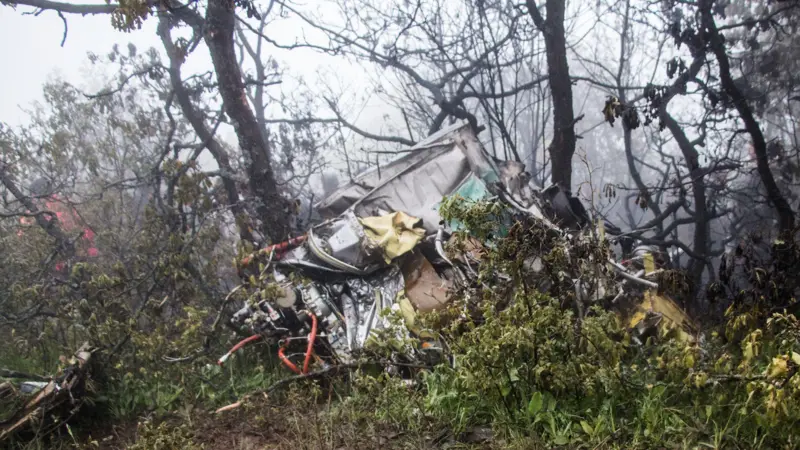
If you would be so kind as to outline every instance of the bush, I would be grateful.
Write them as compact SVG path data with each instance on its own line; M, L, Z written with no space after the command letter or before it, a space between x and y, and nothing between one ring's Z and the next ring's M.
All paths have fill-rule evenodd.
M369 411L373 420L405 430L452 429L454 434L485 425L493 427L496 439L504 446L542 445L545 449L568 444L571 448L682 448L702 446L713 448L794 448L800 446L794 429L800 419L800 347L800 320L788 313L741 312L731 307L725 326L709 330L696 342L684 342L667 333L635 346L617 315L596 305L578 315L574 303L526 287L533 276L521 262L538 252L550 274L564 270L563 246L542 236L532 245L530 236L541 231L518 223L485 257L479 283L457 294L451 309L423 318L427 325L439 327L456 361L453 366L442 365L423 375L419 388L411 391L401 380L387 376L357 378L353 397L338 406L343 409L357 404L362 411ZM491 233L491 224L474 222L479 215L449 205L455 216L484 235ZM603 244L588 244L582 248L570 247L574 265L586 264L586 259L605 251ZM498 271L511 276L498 280ZM465 306L473 313L464 317Z
M336 407L340 418L347 410L366 412L372 422L415 433L432 429L451 429L455 434L489 424L505 445L533 441L547 448L563 444L579 448L685 448L704 444L713 448L794 448L798 446L794 427L800 418L797 400L800 386L798 342L800 331L796 317L778 314L768 319L765 329L754 329L737 342L724 342L716 332L703 345L683 344L673 339L637 347L629 344L625 330L621 329L612 313L594 309L578 327L572 312L561 309L556 300L538 294L518 299L507 309L498 313L487 313L485 322L453 338L450 343L455 355L455 367L441 366L424 375L420 388L412 389L400 379L387 376L356 378L352 396Z

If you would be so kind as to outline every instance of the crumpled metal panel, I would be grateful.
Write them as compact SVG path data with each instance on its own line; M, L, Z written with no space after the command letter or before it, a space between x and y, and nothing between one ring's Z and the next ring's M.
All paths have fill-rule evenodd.
M456 146L450 146L442 151L430 152L394 179L384 180L383 184L354 204L354 212L360 217L381 215L398 210L423 220L422 227L431 232L436 230L441 219L436 207L443 197L454 191L471 172L465 156Z
M467 124L459 124L442 130L410 149L408 154L377 170L372 170L358 177L351 183L342 187L317 205L318 210L323 216L332 217L340 214L352 207L358 217L379 216L398 211L422 219L425 230L430 233L436 232L440 219L437 208L442 198L453 193L472 173L488 184L500 181L497 165L484 149Z
M425 234L425 230L419 227L420 219L399 211L384 215L359 218L355 216L353 210L348 210L339 217L328 221L310 230L306 242L310 254L306 253L302 255L297 251L293 251L290 255L309 262L308 256L312 255L317 259L331 267L349 273L364 276L391 263L392 260L410 251L421 241Z
M395 266L391 266L387 268L365 277L360 277L348 278L345 282L348 286L360 310L365 309L375 301L375 289L381 290L382 308L387 307L394 303L398 293L405 288L405 281L399 268Z
M313 233L309 233L309 238L315 246L334 258L362 270L369 265L381 261L381 249L370 244L364 229L358 218L349 211L338 218L314 228Z
M398 295L405 287L405 282L402 273L398 267L393 265L386 269L375 273L367 277L347 279L346 283L354 297L356 313L358 319L355 327L356 331L355 348L359 348L363 346L372 331L388 327L388 319L380 317L382 309L390 308L396 303Z
M368 194L384 179L392 177L404 170L421 158L419 154L411 153L390 163L389 165L381 167L380 170L372 169L363 173L358 176L351 182L340 187L327 197L318 203L315 208L318 213L325 219L330 219L338 216L344 212L360 199Z

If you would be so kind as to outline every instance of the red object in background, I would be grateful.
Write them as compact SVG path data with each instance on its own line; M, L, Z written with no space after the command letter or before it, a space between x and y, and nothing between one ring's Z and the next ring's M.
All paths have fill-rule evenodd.
M268 246L258 251L257 254L267 256L274 252L272 259L277 261L281 259L289 249L294 247L302 243L307 239L307 235L302 235L283 242ZM243 258L241 263L244 267L251 263L255 255L254 253Z
M307 239L307 235L302 235L284 242L266 247L266 248L261 250L261 254L268 255L274 251L273 259L278 260L292 247L294 247L302 243Z
M75 209L70 207L67 202L61 201L57 195L53 194L43 202L43 209L47 211L52 211L55 215L63 232L69 236L73 235L76 229L83 228L80 240L80 244L76 246L77 256L97 257L99 252L95 245L95 235L94 231L82 222L79 215ZM31 217L22 217L19 222L23 225L30 226L35 224L35 218ZM65 261L57 261L55 267L59 271L63 270L66 266ZM42 217L48 221L52 220L52 215L45 213ZM18 237L23 235L23 230L19 230Z

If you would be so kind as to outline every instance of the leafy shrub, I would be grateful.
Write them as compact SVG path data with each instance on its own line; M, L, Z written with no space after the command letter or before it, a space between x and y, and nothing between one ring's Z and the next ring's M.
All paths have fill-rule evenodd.
M529 239L538 229L519 224L485 256L479 283L457 294L451 309L423 318L429 326L438 326L454 356L454 366L442 365L423 375L421 386L415 390L388 376L357 379L353 397L338 407L357 404L377 421L410 431L438 427L460 432L478 426L491 425L504 445L541 445L546 448L563 445L578 448L683 448L701 446L713 448L794 448L800 445L793 429L800 419L800 348L800 323L796 316L783 312L764 314L764 309L744 312L731 308L726 326L707 330L696 343L681 341L668 334L649 339L642 345L632 345L630 335L616 314L595 304L579 316L572 303L526 287L533 275L520 263L537 251L545 263L545 272L559 273L563 249L554 238L548 243L544 234L534 243ZM490 223L474 223L484 213L448 204L454 217L485 235L492 232ZM570 247L571 256L579 255L578 266L606 251L604 244L588 243L582 248ZM498 280L497 271L512 275ZM465 306L470 306L472 314L464 316ZM487 205L478 203L475 208L486 210Z

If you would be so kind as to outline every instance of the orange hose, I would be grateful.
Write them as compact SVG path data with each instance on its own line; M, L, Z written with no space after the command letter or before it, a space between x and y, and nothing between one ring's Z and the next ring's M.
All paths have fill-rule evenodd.
M261 336L259 335L254 335L247 338L246 338L235 345L229 352L230 354L234 353L246 345L257 340L261 338Z
M308 338L308 344L303 367L303 374L308 373L310 363L314 345L317 333L317 327L318 323L317 319L315 315L309 311L312 321L312 328Z
M257 340L262 337L259 335L253 335L249 337L242 340L229 350L227 354L218 360L218 365L222 365L228 357L246 345Z
M302 371L284 355L285 346L281 346L278 351L278 355L281 360L289 369L298 374L304 374L308 373L312 354L313 354L313 349L317 334L318 321L315 315L309 312L312 320L312 328L310 333L308 336L308 344L306 352Z
M293 363L286 357L284 353L285 347L281 346L278 351L278 355L282 362L290 369L294 372L298 374L301 374L301 372L294 363Z

